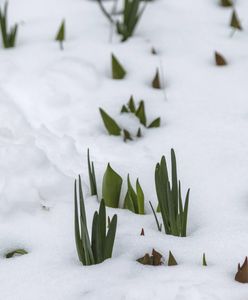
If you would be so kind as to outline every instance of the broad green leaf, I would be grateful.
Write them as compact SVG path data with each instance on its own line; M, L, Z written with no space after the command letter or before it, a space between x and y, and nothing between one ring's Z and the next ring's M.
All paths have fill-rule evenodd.
M110 135L114 135L117 136L121 135L121 129L115 121L115 120L110 117L103 109L99 108L102 119L105 126L105 127Z
M102 196L105 202L106 206L112 207L114 208L118 208L119 204L119 200L121 191L122 183L122 179L111 167L109 163L108 165L103 178L102 189Z

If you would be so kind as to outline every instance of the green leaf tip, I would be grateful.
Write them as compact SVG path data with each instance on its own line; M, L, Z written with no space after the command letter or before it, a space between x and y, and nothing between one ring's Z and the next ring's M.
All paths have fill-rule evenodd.
M143 100L141 100L139 105L138 109L137 109L135 114L138 119L139 119L140 123L144 125L146 128L146 123L147 119L146 121L145 105Z
M169 251L168 266L174 266L179 264L177 262L171 251Z
M103 177L102 188L102 196L105 202L106 206L117 208L119 207L119 202L122 184L123 181L120 175L115 172L111 167L109 163L108 164L106 170Z
M136 111L136 109L133 96L131 96L128 103L128 107L130 111L130 112L135 113Z
M163 88L161 86L160 76L159 74L159 70L157 67L156 72L154 78L152 81L152 87L155 89L159 89Z
M156 128L160 127L160 124L161 120L159 116L158 118L157 118L153 121L151 123L148 127L149 128Z
M202 265L205 266L207 266L206 256L204 252L203 254L202 261Z
M60 44L61 50L63 50L63 43L65 39L65 20L63 19L56 35L55 40L59 42Z
M87 151L87 157L88 169L88 173L90 184L91 194L92 196L96 195L97 197L97 189L95 173L94 164L95 163L91 162L90 157L90 152L88 148Z
M126 72L125 70L118 60L114 54L111 55L112 65L112 78L115 79L119 80L124 78L126 76Z
M105 127L110 135L119 136L121 135L121 129L113 118L112 118L101 108L99 108L100 113Z
M123 138L124 142L127 142L128 140L132 141L133 140L131 135L129 131L125 129L123 131L123 136L124 134Z

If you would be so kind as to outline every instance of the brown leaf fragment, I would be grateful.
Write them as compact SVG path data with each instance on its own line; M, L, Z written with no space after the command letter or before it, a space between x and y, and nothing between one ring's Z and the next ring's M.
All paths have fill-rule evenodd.
M215 51L215 62L217 66L223 66L227 65L227 61L226 60L219 52Z
M242 266L241 267L239 263L238 266L238 270L235 276L235 280L241 283L248 283L248 258L246 257L244 262Z

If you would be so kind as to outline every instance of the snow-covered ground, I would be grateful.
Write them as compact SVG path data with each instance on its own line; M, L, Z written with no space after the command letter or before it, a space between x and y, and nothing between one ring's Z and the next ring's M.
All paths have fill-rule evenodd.
M94 0L10 0L10 22L20 22L17 47L9 50L0 50L0 292L0 300L74 300L78 299L173 300L247 300L248 286L233 281L238 265L248 253L248 4L247 0L236 0L236 8L245 30L230 37L232 31L228 25L232 10L219 7L217 0L156 0L149 3L133 38L122 44L114 33L110 43L111 27ZM146 199L146 216L139 216L122 209L108 209L108 214L118 213L118 226L113 258L99 265L84 267L78 261L74 240L73 215L73 182L78 173L83 174L85 195L89 195L86 156L88 146L95 165L99 186L108 161L124 179L129 172L132 179L139 177ZM178 238L158 232L148 201L156 202L154 179L154 166L164 153L169 161L169 154L172 147L176 150L179 174L184 192L191 187L188 238ZM144 99L149 120L161 116L162 127L145 131L142 139L124 144L119 137L107 136L97 108L102 108L132 131L134 127L128 118L119 115L120 106L126 102L132 93L136 100ZM151 251L153 247L166 257L171 249L180 265L173 267L151 267L138 264L135 259ZM110 53L114 52L129 73L125 80L115 81L110 78ZM62 18L66 19L67 40L61 52L54 37ZM149 87L156 69L162 66L165 79L165 92ZM4 259L5 251L22 247L28 250L30 254L10 259ZM220 51L229 62L228 66L219 68L214 65L213 52ZM94 197L87 197L86 204L89 224L98 204ZM206 253L208 267L201 267L202 252ZM157 56L151 55L151 46L159 52ZM139 235L142 227L146 230L144 238Z

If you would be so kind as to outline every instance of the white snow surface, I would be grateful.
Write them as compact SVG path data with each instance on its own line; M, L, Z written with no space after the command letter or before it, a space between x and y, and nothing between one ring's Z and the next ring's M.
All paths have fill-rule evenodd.
M94 0L9 0L10 23L20 22L16 49L0 50L0 296L0 300L96 300L100 299L133 300L245 300L248 296L248 286L234 281L238 262L242 262L248 253L248 26L248 0L236 0L236 9L245 30L230 37L232 30L228 27L232 9L219 7L217 0L157 0L149 2L133 38L122 44L115 33L110 41L110 25ZM108 215L118 214L117 237L112 258L99 265L85 267L78 261L74 239L73 214L73 181L79 173L83 176L89 227L94 213L99 205L95 197L89 197L86 155L88 147L91 151L91 157L95 164L97 183L100 190L102 177L108 162L125 178L129 172L133 182L138 176L145 194L147 215L140 216L123 209L107 209ZM188 228L188 238L178 238L158 232L148 201L156 205L154 169L163 154L169 159L172 146L176 151L179 177L182 183L184 196L187 188L191 188ZM107 135L100 118L98 107L102 108L134 133L138 125L119 115L120 106L126 102L132 93L136 100L144 99L149 122L160 115L162 121L161 128L144 131L143 139L125 143L120 138ZM173 267L164 266L157 267L143 266L135 260L150 251L154 248L167 258L170 249L180 265ZM111 80L110 55L112 51L127 69L127 77L120 81ZM150 83L157 67L164 70L165 91L151 89ZM65 17L67 39L61 52L54 38L60 22ZM3 258L6 251L22 247L28 250L30 254L10 259ZM215 50L223 54L229 63L227 67L215 67L213 54ZM201 266L202 252L206 253L208 267ZM151 55L151 47L155 47L159 55ZM142 226L145 231L145 237L139 236Z

